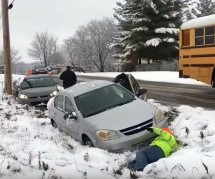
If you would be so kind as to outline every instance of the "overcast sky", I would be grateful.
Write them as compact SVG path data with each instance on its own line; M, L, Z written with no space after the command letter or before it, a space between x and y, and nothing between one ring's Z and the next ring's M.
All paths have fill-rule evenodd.
M27 50L30 46L30 44L33 39L35 32L47 32L56 36L60 42L64 39L70 36L77 30L80 25L84 25L93 19L100 19L104 17L113 17L114 12L113 8L117 7L116 2L122 0L14 0L13 7L9 12L10 24L10 32L11 46L19 50L20 54L23 58L24 61L28 61L30 57L27 56ZM1 39L0 48L4 45ZM13 0L8 0L10 4ZM1 33L2 33L2 28L0 29ZM0 26L2 23L0 21Z

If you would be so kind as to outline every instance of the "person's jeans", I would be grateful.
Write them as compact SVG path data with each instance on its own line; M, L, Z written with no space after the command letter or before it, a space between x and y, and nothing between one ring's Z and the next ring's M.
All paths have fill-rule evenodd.
M142 170L146 167L145 166L158 160L165 157L163 150L160 147L156 146L148 146L141 149L136 153L136 157L135 161L130 162L128 165L128 166L131 170L144 171Z

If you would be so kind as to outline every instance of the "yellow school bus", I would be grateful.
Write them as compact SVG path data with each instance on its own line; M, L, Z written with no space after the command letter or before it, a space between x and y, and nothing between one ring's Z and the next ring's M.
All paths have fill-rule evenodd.
M207 16L198 18L187 21L182 24L180 29L179 54L179 77L184 78L191 78L208 84L212 84L213 80L215 81L215 69L214 71L215 63L215 14Z

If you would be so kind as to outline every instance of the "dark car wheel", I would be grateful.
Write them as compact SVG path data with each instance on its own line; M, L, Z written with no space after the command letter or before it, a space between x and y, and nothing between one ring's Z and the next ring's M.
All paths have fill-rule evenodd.
M92 142L89 138L90 137L84 136L83 139L83 145L91 147L95 147L94 146Z
M51 120L51 125L55 128L57 128L57 126L56 122L52 119Z

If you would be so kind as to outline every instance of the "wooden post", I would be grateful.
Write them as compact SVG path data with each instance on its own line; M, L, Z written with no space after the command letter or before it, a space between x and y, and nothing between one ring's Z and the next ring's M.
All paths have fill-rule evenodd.
M9 26L8 9L8 0L2 0L2 18L3 36L3 46L4 68L4 76L5 88L5 92L10 95L12 94L12 82L11 67L10 50L10 41Z

